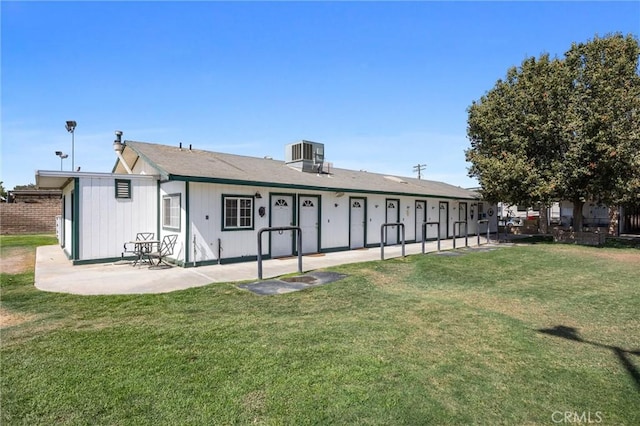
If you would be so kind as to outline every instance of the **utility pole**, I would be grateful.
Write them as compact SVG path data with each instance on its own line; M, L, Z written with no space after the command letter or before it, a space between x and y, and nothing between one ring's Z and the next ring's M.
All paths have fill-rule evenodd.
M418 179L421 179L421 172L425 169L427 165L425 164L419 164L413 167L413 171L418 173Z

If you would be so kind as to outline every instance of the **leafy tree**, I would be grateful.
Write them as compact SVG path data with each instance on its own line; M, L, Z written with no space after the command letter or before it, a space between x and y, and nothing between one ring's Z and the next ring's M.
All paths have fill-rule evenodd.
M493 88L470 106L467 131L472 147L465 152L471 165L468 175L479 178L483 194L488 200L531 205L537 202L548 203L553 200L570 199L574 204L574 227L582 228L582 206L587 199L612 204L640 202L640 77L638 70L640 47L635 37L617 34L579 44L574 43L563 59L550 58L548 54L525 59L519 67L510 67L504 80L500 79Z
M3 185L4 182L2 181L0 181L0 196L4 198L6 198L7 194L6 190Z

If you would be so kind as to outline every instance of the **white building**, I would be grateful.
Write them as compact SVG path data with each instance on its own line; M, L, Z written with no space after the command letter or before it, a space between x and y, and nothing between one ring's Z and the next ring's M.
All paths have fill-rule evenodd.
M479 201L478 193L445 183L336 168L324 162L324 145L303 140L286 146L285 161L212 152L183 147L128 141L121 143L119 139L113 144L118 157L112 173L38 171L36 177L37 187L63 189L63 203L61 246L74 263L106 262L122 259L124 242L133 239L138 232L154 232L158 239L170 234L178 234L176 249L170 259L183 266L256 260L257 256L257 238L259 230L268 227L297 226L301 229L303 254L348 250L380 245L381 225L385 223L403 224L406 242L437 239L437 226L428 225L423 236L423 222L439 222L440 238L451 238L455 235L464 235L464 225L458 222L467 221L468 235L497 231L496 207ZM264 232L262 239L263 258L289 256L296 252L294 232ZM385 244L397 244L401 238L400 225L385 227ZM478 224L479 219L490 221Z

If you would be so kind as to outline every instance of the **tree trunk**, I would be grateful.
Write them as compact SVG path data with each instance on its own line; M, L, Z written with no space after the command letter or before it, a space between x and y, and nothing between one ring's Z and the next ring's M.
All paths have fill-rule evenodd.
M542 234L547 234L548 232L548 207L545 203L541 203L539 207L539 229Z
M619 236L619 223L620 215L619 206L609 206L609 224L608 235L615 236Z
M575 231L581 232L583 227L583 217L582 213L584 204L584 201L578 200L573 200L573 219L572 224L574 232Z

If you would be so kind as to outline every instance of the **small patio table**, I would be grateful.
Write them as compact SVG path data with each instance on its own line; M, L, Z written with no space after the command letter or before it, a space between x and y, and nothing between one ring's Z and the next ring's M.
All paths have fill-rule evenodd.
M132 266L136 266L137 263L141 263L145 262L145 256L147 262L152 265L152 261L149 255L153 250L153 246L158 244L161 242L158 240L133 240L126 243L127 244L132 244L134 247L133 252L136 256L135 260L133 261Z

